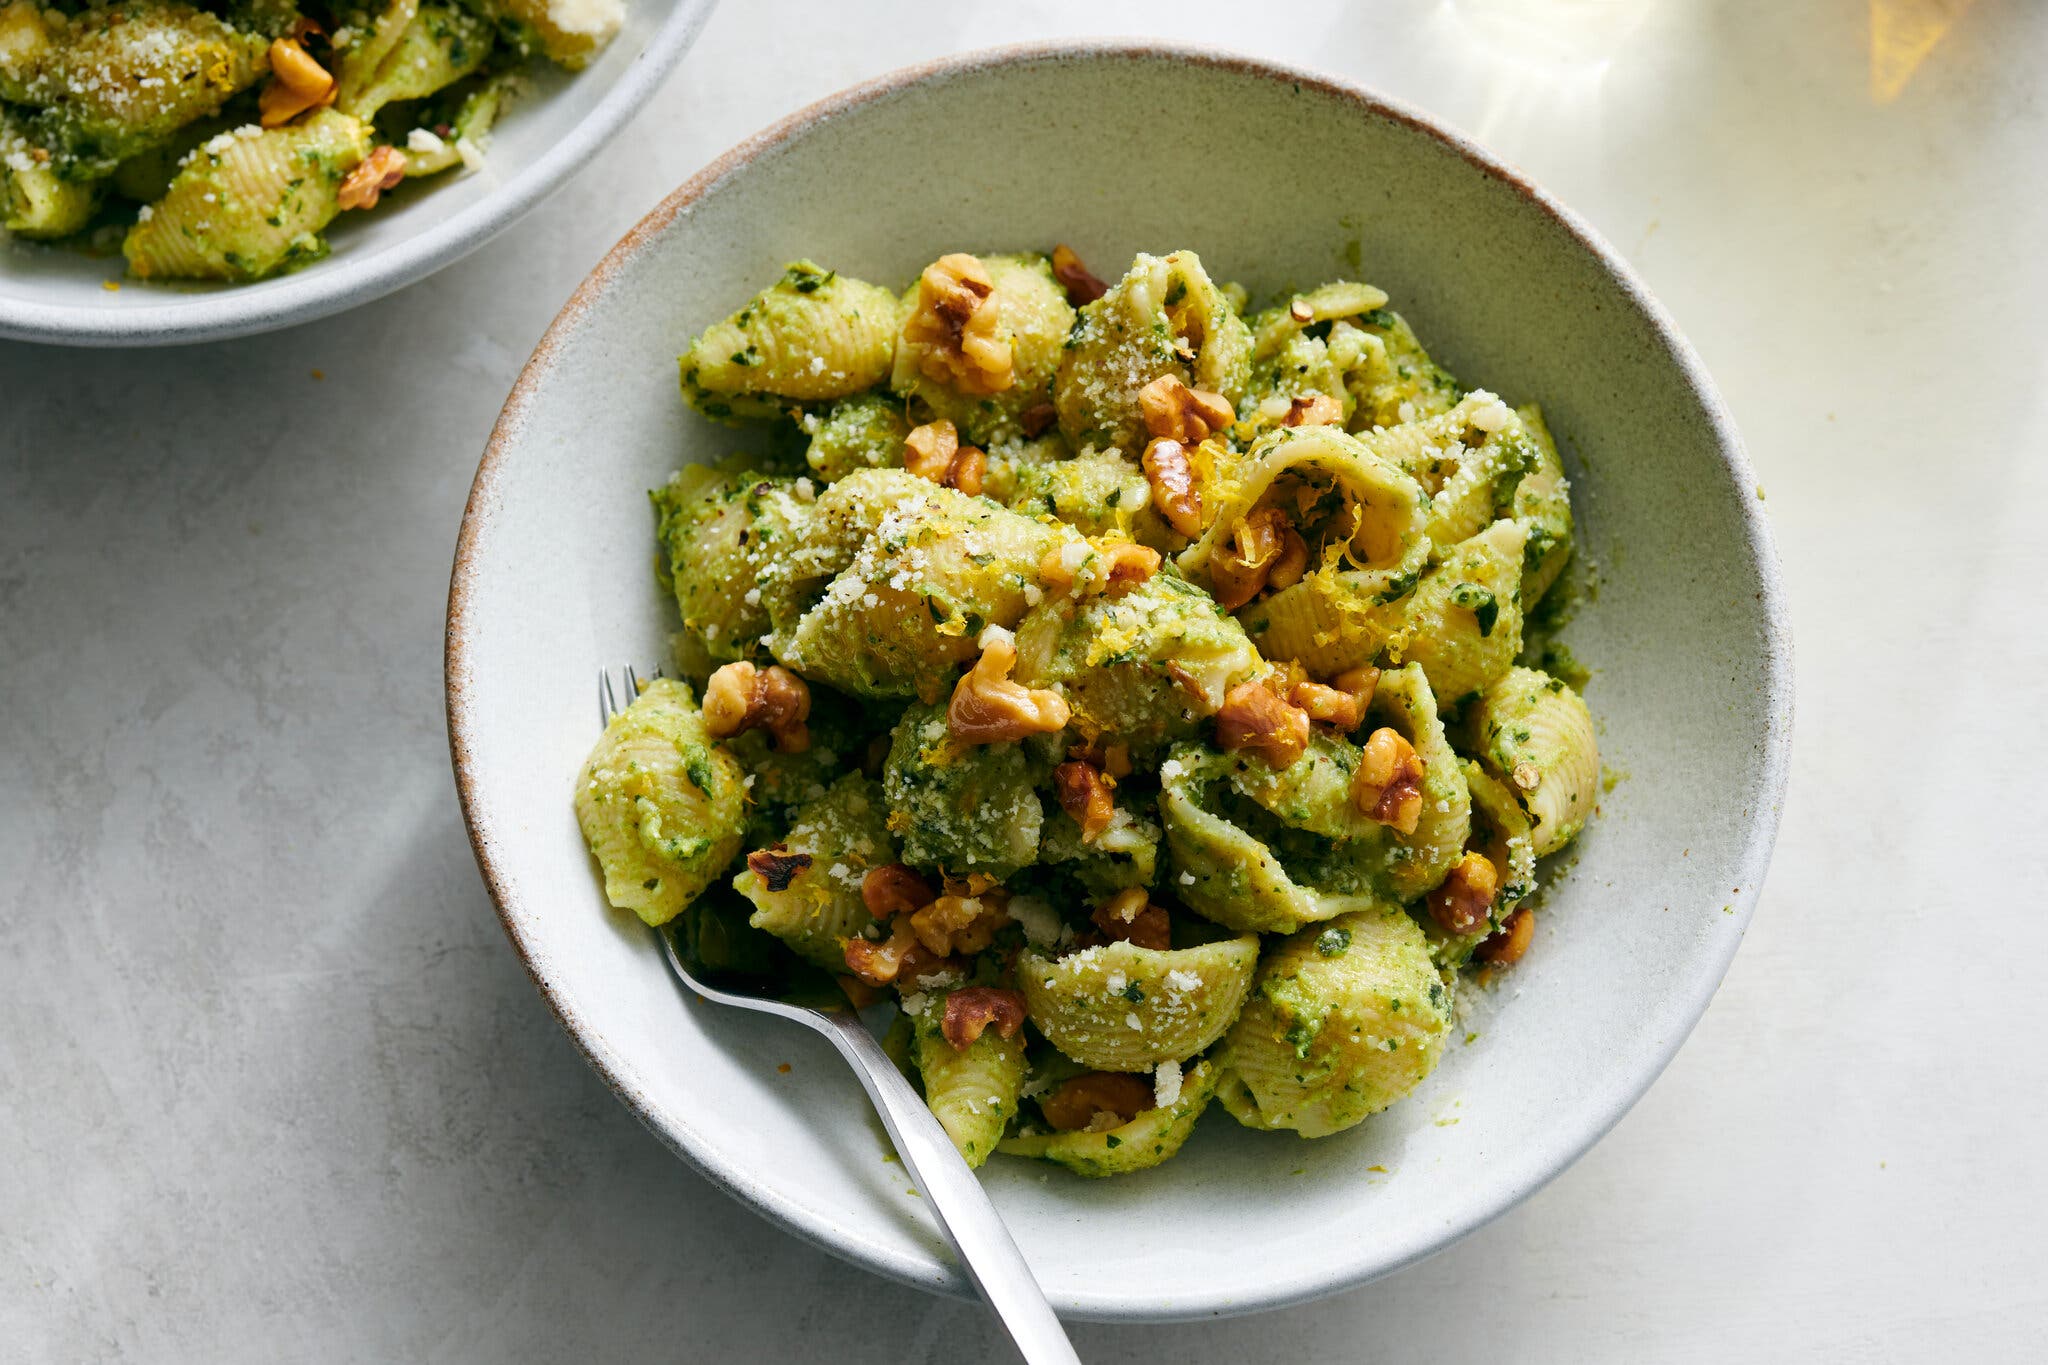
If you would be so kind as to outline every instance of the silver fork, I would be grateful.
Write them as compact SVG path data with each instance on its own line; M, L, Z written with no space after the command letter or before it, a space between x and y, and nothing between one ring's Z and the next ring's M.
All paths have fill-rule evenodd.
M1027 1365L1079 1365L1078 1357L1034 1276L990 1199L935 1117L852 1009L829 1010L794 1005L769 996L716 987L692 970L677 945L677 935L655 929L669 966L681 985L705 1000L791 1019L826 1036L854 1070L881 1117L902 1162L912 1176L964 1269ZM615 692L609 672L600 672L600 712L605 723L637 697L641 687L632 667L625 668L623 692Z

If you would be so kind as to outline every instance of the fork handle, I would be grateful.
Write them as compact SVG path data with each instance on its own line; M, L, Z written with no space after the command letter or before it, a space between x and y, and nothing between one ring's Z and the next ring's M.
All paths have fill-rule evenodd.
M856 1072L879 1113L904 1164L929 1203L946 1238L983 1299L989 1305L1027 1365L1079 1365L1079 1359L1030 1268L982 1186L933 1114L854 1013L839 1012L827 1015L836 1026L827 1034Z

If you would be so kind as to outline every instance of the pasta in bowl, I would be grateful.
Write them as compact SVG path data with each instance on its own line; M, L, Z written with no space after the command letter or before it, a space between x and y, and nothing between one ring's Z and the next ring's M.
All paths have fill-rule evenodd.
M1436 1067L1460 991L1521 959L1534 933L1535 860L1568 846L1594 809L1600 772L1590 712L1524 624L1552 602L1574 542L1568 482L1541 411L1459 383L1374 285L1342 280L1250 307L1246 289L1214 280L1196 252L1140 253L1111 284L1062 244L1046 254L943 253L907 288L875 285L805 259L692 341L680 360L683 393L704 415L752 429L758 453L680 472L652 493L665 581L681 611L673 670L615 718L576 778L575 807L613 904L653 925L716 916L712 970L823 969L856 1007L894 999L899 1056L970 1165L999 1152L1044 1158L1091 1177L1145 1170L1176 1155L1212 1097L1244 1126L1325 1138L1404 1098Z
M1778 586L1752 477L1699 365L1621 263L1554 203L1419 115L1304 73L1182 50L1068 47L966 57L850 91L745 145L679 190L592 274L533 357L480 465L451 583L447 697L456 775L479 865L510 939L570 1035L633 1113L708 1178L800 1236L907 1284L967 1290L832 1052L679 995L640 909L703 956L725 951L838 995L851 942L872 971L943 932L960 980L937 977L896 1036L1061 1313L1131 1321L1206 1316L1297 1302L1410 1264L1498 1214L1572 1162L1643 1092L1698 1018L1742 934L1768 854L1785 748L1788 670ZM667 899L611 909L570 789L596 738L590 688L599 669L665 662L673 676L647 695L696 726L621 797L704 801L691 823L657 819L675 870L620 863L611 885ZM1090 387L1038 345L1074 307L1047 253L1063 241L1114 290L1148 257L1132 289L1065 334L1112 364L1143 349L1103 314L1184 288L1179 413L1212 429L1182 444L1201 516L1172 487L1134 383ZM982 262L992 297L1036 299L1020 326L904 335L922 273L956 249ZM1240 685L1308 715L1301 758L1277 768L1250 744L1226 749L1217 716ZM1375 821L1352 788L1376 733L1390 730L1372 761L1425 795L1411 833ZM1469 853L1493 870L1493 909L1448 931L1429 906ZM1579 767L1518 787L1516 765L1576 752L1585 726L1597 813L1539 799L1581 784ZM978 670L972 729L1063 720L1059 729L967 744L951 733L954 690ZM1520 960L1479 989L1480 949L1519 908L1534 928ZM1353 349L1380 309L1405 323L1378 322L1398 388L1374 387ZM1341 421L1287 423L1264 399L1318 395L1351 405ZM720 737L706 717L755 702L763 724ZM753 383L748 344L780 381L818 385L790 399ZM1331 173L1304 177L1272 148L1313 144ZM1436 470L1418 452L1455 436L1470 460ZM864 316L797 320L821 292ZM1008 111L1001 159L985 155L988 110ZM1401 1044L1372 1053L1337 1046L1356 1028ZM736 316L767 286L773 332ZM1223 164L1238 178L1219 208L1202 189ZM1266 529L1235 535L1203 539L1225 513ZM1564 649L1548 616L1580 593ZM645 850L640 821L619 821L618 846ZM1564 712L1551 677L1589 706Z
M711 0L375 0L361 5L289 0L12 0L0 8L0 336L67 343L123 344L195 341L302 322L384 293L478 245L552 188L645 99L700 26Z

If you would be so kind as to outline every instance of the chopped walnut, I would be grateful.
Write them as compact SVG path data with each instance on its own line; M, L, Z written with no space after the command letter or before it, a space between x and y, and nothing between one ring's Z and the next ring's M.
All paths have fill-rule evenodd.
M1217 715L1217 743L1225 753L1249 749L1277 770L1290 766L1306 751L1310 736L1309 713L1286 701L1262 681L1240 683L1229 690Z
M1053 403L1042 402L1026 408L1019 414L1019 422L1025 437L1035 439L1054 426L1057 420L1057 409Z
M919 279L918 302L903 327L903 339L927 348L918 363L925 377L974 396L1006 392L1014 382L1012 346L1001 325L1000 309L993 299L993 283L981 260L968 253L951 253L926 268Z
M1534 792L1540 785L1542 773L1534 762L1524 760L1515 764L1511 775L1514 785L1523 792Z
M1138 392L1140 407L1147 430L1152 437L1190 444L1198 443L1213 433L1229 427L1235 419L1234 409L1225 397L1215 392L1191 388L1176 375L1168 374L1151 381Z
M1149 441L1142 457L1142 467L1151 489L1153 503L1172 528L1181 535L1192 540L1201 534L1203 522L1202 500L1194 469L1185 445L1177 440L1161 438Z
M1070 1079L1040 1099L1040 1111L1048 1125L1060 1131L1075 1131L1094 1128L1097 1115L1109 1114L1115 1118L1119 1127L1155 1106L1154 1087L1143 1077L1134 1074L1094 1072Z
M1051 258L1052 273L1065 290L1070 305L1078 308L1094 301L1107 292L1107 285L1086 268L1074 251L1062 242L1056 246Z
M1525 907L1511 913L1500 930L1480 944L1475 954L1483 961L1494 966L1511 966L1525 955L1533 935L1534 919L1532 910Z
M1068 541L1047 551L1037 568L1041 584L1056 591L1075 589L1082 593L1117 597L1150 578L1158 569L1162 558L1156 550L1128 541Z
M784 844L778 843L767 848L750 852L746 859L748 868L760 878L769 892L778 893L787 890L796 876L812 865L812 856L807 853L790 853Z
M981 492L986 469L986 456L978 447L960 445L955 424L946 418L914 428L905 438L904 466L910 472L935 483L955 488L973 497Z
M272 78L259 95L259 115L261 126L268 128L282 126L308 110L333 104L337 93L337 84L333 76L314 59L295 38L285 37L272 41L268 55Z
M712 674L705 691L702 708L707 733L714 739L728 738L749 729L765 729L773 738L777 752L801 753L810 747L806 723L811 701L807 685L798 676L777 664L760 669L750 662L740 661L723 665Z
M388 145L376 147L348 173L338 190L337 203L342 210L370 209L376 206L382 193L395 187L403 180L408 161L403 153Z
M1128 743L1103 744L1099 739L1089 743L1070 746L1066 754L1069 759L1087 763L1099 769L1110 778L1119 780L1129 776L1133 770Z
M1388 726L1374 730L1364 745L1361 759L1352 781L1351 793L1355 805L1377 823L1389 826L1403 835L1413 834L1419 822L1422 806L1421 784L1425 769L1410 741Z
M877 921L886 921L898 915L906 915L931 903L937 894L929 884L911 868L900 863L875 866L866 873L862 882L861 893L864 906Z
M956 1051L965 1051L991 1026L1005 1040L1015 1038L1026 1019L1026 1003L1022 994L1014 990L975 986L953 990L946 998L940 1029L942 1035Z
M1115 812L1113 792L1115 781L1091 763L1074 760L1057 765L1053 774L1054 787L1060 806L1080 826L1084 842L1091 843L1109 827Z
M1282 417L1282 425L1290 427L1341 424L1344 417L1342 405L1338 400L1326 394L1319 392L1291 399L1287 413Z
M1296 681L1289 691L1288 700L1307 711L1312 721L1328 724L1340 731L1348 733L1362 723L1366 709L1375 691L1380 671L1377 667L1366 665L1345 671L1326 685L1306 680Z
M1293 528L1285 513L1276 507L1264 507L1252 513L1232 531L1229 541L1211 558L1209 568L1214 598L1226 610L1234 611L1268 589L1279 590L1299 582L1307 567L1308 549L1305 541Z
M910 915L909 923L919 942L936 956L969 956L987 947L998 929L1009 922L1005 894L998 890L975 894L962 894L950 889Z
M1067 702L1056 692L1025 687L1008 677L1017 658L1014 641L993 631L985 635L981 656L956 685L948 707L947 726L955 739L970 745L1016 741L1037 733L1052 733L1063 729L1071 717Z
M1466 936L1487 927L1499 890L1499 873L1494 864L1482 854L1468 851L1450 870L1442 884L1428 894L1428 906L1435 923L1448 934Z
M1297 297L1290 302L1289 309L1289 316L1298 323L1307 324L1314 320L1314 309L1305 299Z
M1171 948L1170 917L1166 908L1150 902L1147 892L1140 887L1122 891L1091 913L1090 920L1109 939L1129 942L1140 948L1163 951Z
M907 920L898 920L887 940L875 941L857 936L846 939L843 951L845 962L851 973L860 980L874 986L887 986L894 983L907 967L928 958L927 950L918 942Z

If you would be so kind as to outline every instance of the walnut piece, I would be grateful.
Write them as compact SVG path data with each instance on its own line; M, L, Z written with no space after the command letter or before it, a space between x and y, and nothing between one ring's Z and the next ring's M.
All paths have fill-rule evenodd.
M1154 1087L1142 1077L1134 1074L1094 1072L1070 1079L1040 1100L1040 1111L1049 1126L1061 1131L1095 1129L1097 1116L1106 1114L1115 1117L1117 1127L1155 1107Z
M811 702L807 685L798 676L777 664L760 669L750 662L740 661L723 665L710 676L701 706L707 734L716 739L728 738L749 729L765 729L773 738L777 752L801 753L810 747L806 722Z
M1308 548L1283 511L1273 506L1257 509L1232 531L1229 541L1212 557L1209 568L1214 598L1227 612L1236 610L1270 588L1277 591L1300 581L1307 568Z
M956 684L947 711L948 728L955 740L972 745L1018 741L1032 734L1057 732L1065 727L1071 717L1067 702L1056 692L1025 687L1008 677L1017 659L1014 641L1007 633L992 630L984 633L982 652L976 663Z
M1053 775L1055 792L1060 806L1080 826L1084 842L1091 843L1109 827L1115 812L1113 792L1114 780L1093 764L1085 761L1071 760L1056 766Z
M1450 870L1442 884L1428 894L1428 906L1435 923L1449 935L1469 935L1486 927L1499 891L1499 873L1492 861L1480 853L1467 852Z
M1026 1018L1026 1003L1022 993L1012 990L976 986L953 990L946 998L940 1029L943 1037L957 1051L964 1051L992 1025L1002 1039L1014 1039Z
M1318 392L1291 399L1287 413L1282 417L1282 425L1290 427L1341 424L1344 416L1341 403L1329 395Z
M1056 246L1051 258L1051 267L1055 278L1063 287L1070 305L1078 308L1094 301L1107 292L1107 285L1086 268L1074 251L1062 242Z
M368 209L376 206L383 191L394 188L403 180L407 166L405 154L390 146L376 147L348 173L338 190L337 203L342 210Z
M787 890L796 876L812 865L812 856L807 853L790 853L784 844L778 843L767 848L750 852L746 860L749 870L759 877L769 892L779 893Z
M1476 951L1478 957L1490 965L1503 967L1515 964L1525 955L1533 935L1534 919L1532 911L1525 907L1516 909L1504 923L1501 929L1482 943Z
M1096 593L1115 598L1150 578L1160 567L1161 555L1154 549L1128 541L1067 541L1047 551L1037 568L1041 584L1055 591L1077 590L1082 596Z
M1174 439L1158 438L1149 442L1142 456L1141 464L1151 490L1153 503L1174 530L1189 540L1201 535L1203 524L1202 501L1193 466L1184 443Z
M1163 951L1171 947L1171 923L1168 910L1151 902L1144 888L1131 888L1122 891L1091 913L1090 920L1108 939L1129 942L1140 948Z
M973 497L981 492L986 469L986 455L978 447L960 445L955 424L946 418L915 427L905 438L904 466L910 472L935 483L955 488Z
M1368 736L1350 791L1355 805L1377 823L1387 825L1404 835L1414 833L1421 815L1424 766L1410 742L1390 727L1381 727Z
M1377 667L1365 665L1345 671L1327 684L1304 680L1295 682L1288 694L1288 700L1306 711L1312 721L1331 725L1336 730L1347 733L1358 727L1375 692L1380 671Z
M1140 408L1148 433L1153 437L1192 445L1231 425L1235 419L1235 412L1228 400L1219 393L1191 388L1176 375L1168 374L1151 381L1138 392Z
M900 915L907 915L931 903L937 894L926 881L908 866L900 863L874 866L864 875L861 890L864 906L877 921L886 921Z
M926 268L920 277L917 304L903 326L903 339L926 348L918 363L925 377L971 395L988 395L1007 391L1014 382L1012 345L1001 325L999 305L993 301L993 283L980 259L967 253L950 253Z
M895 921L887 940L875 941L858 936L847 939L843 951L846 965L856 978L872 986L887 986L904 979L915 986L916 978L952 967L941 955L933 954L919 942L906 917Z
M1049 402L1042 402L1026 408L1019 415L1020 427L1027 438L1035 439L1053 427L1057 420L1057 407Z
M1263 681L1242 682L1229 690L1217 715L1217 743L1225 753L1251 749L1275 769L1289 767L1306 750L1311 733L1308 712L1284 700Z
M910 915L908 922L919 943L936 956L968 956L987 948L997 930L1010 920L1006 907L1007 896L999 889L973 894L963 894L965 887L949 889Z
M283 37L272 41L268 55L272 78L259 95L259 115L261 126L268 128L282 126L308 110L333 104L337 93L337 84L333 76L308 54L295 37Z

